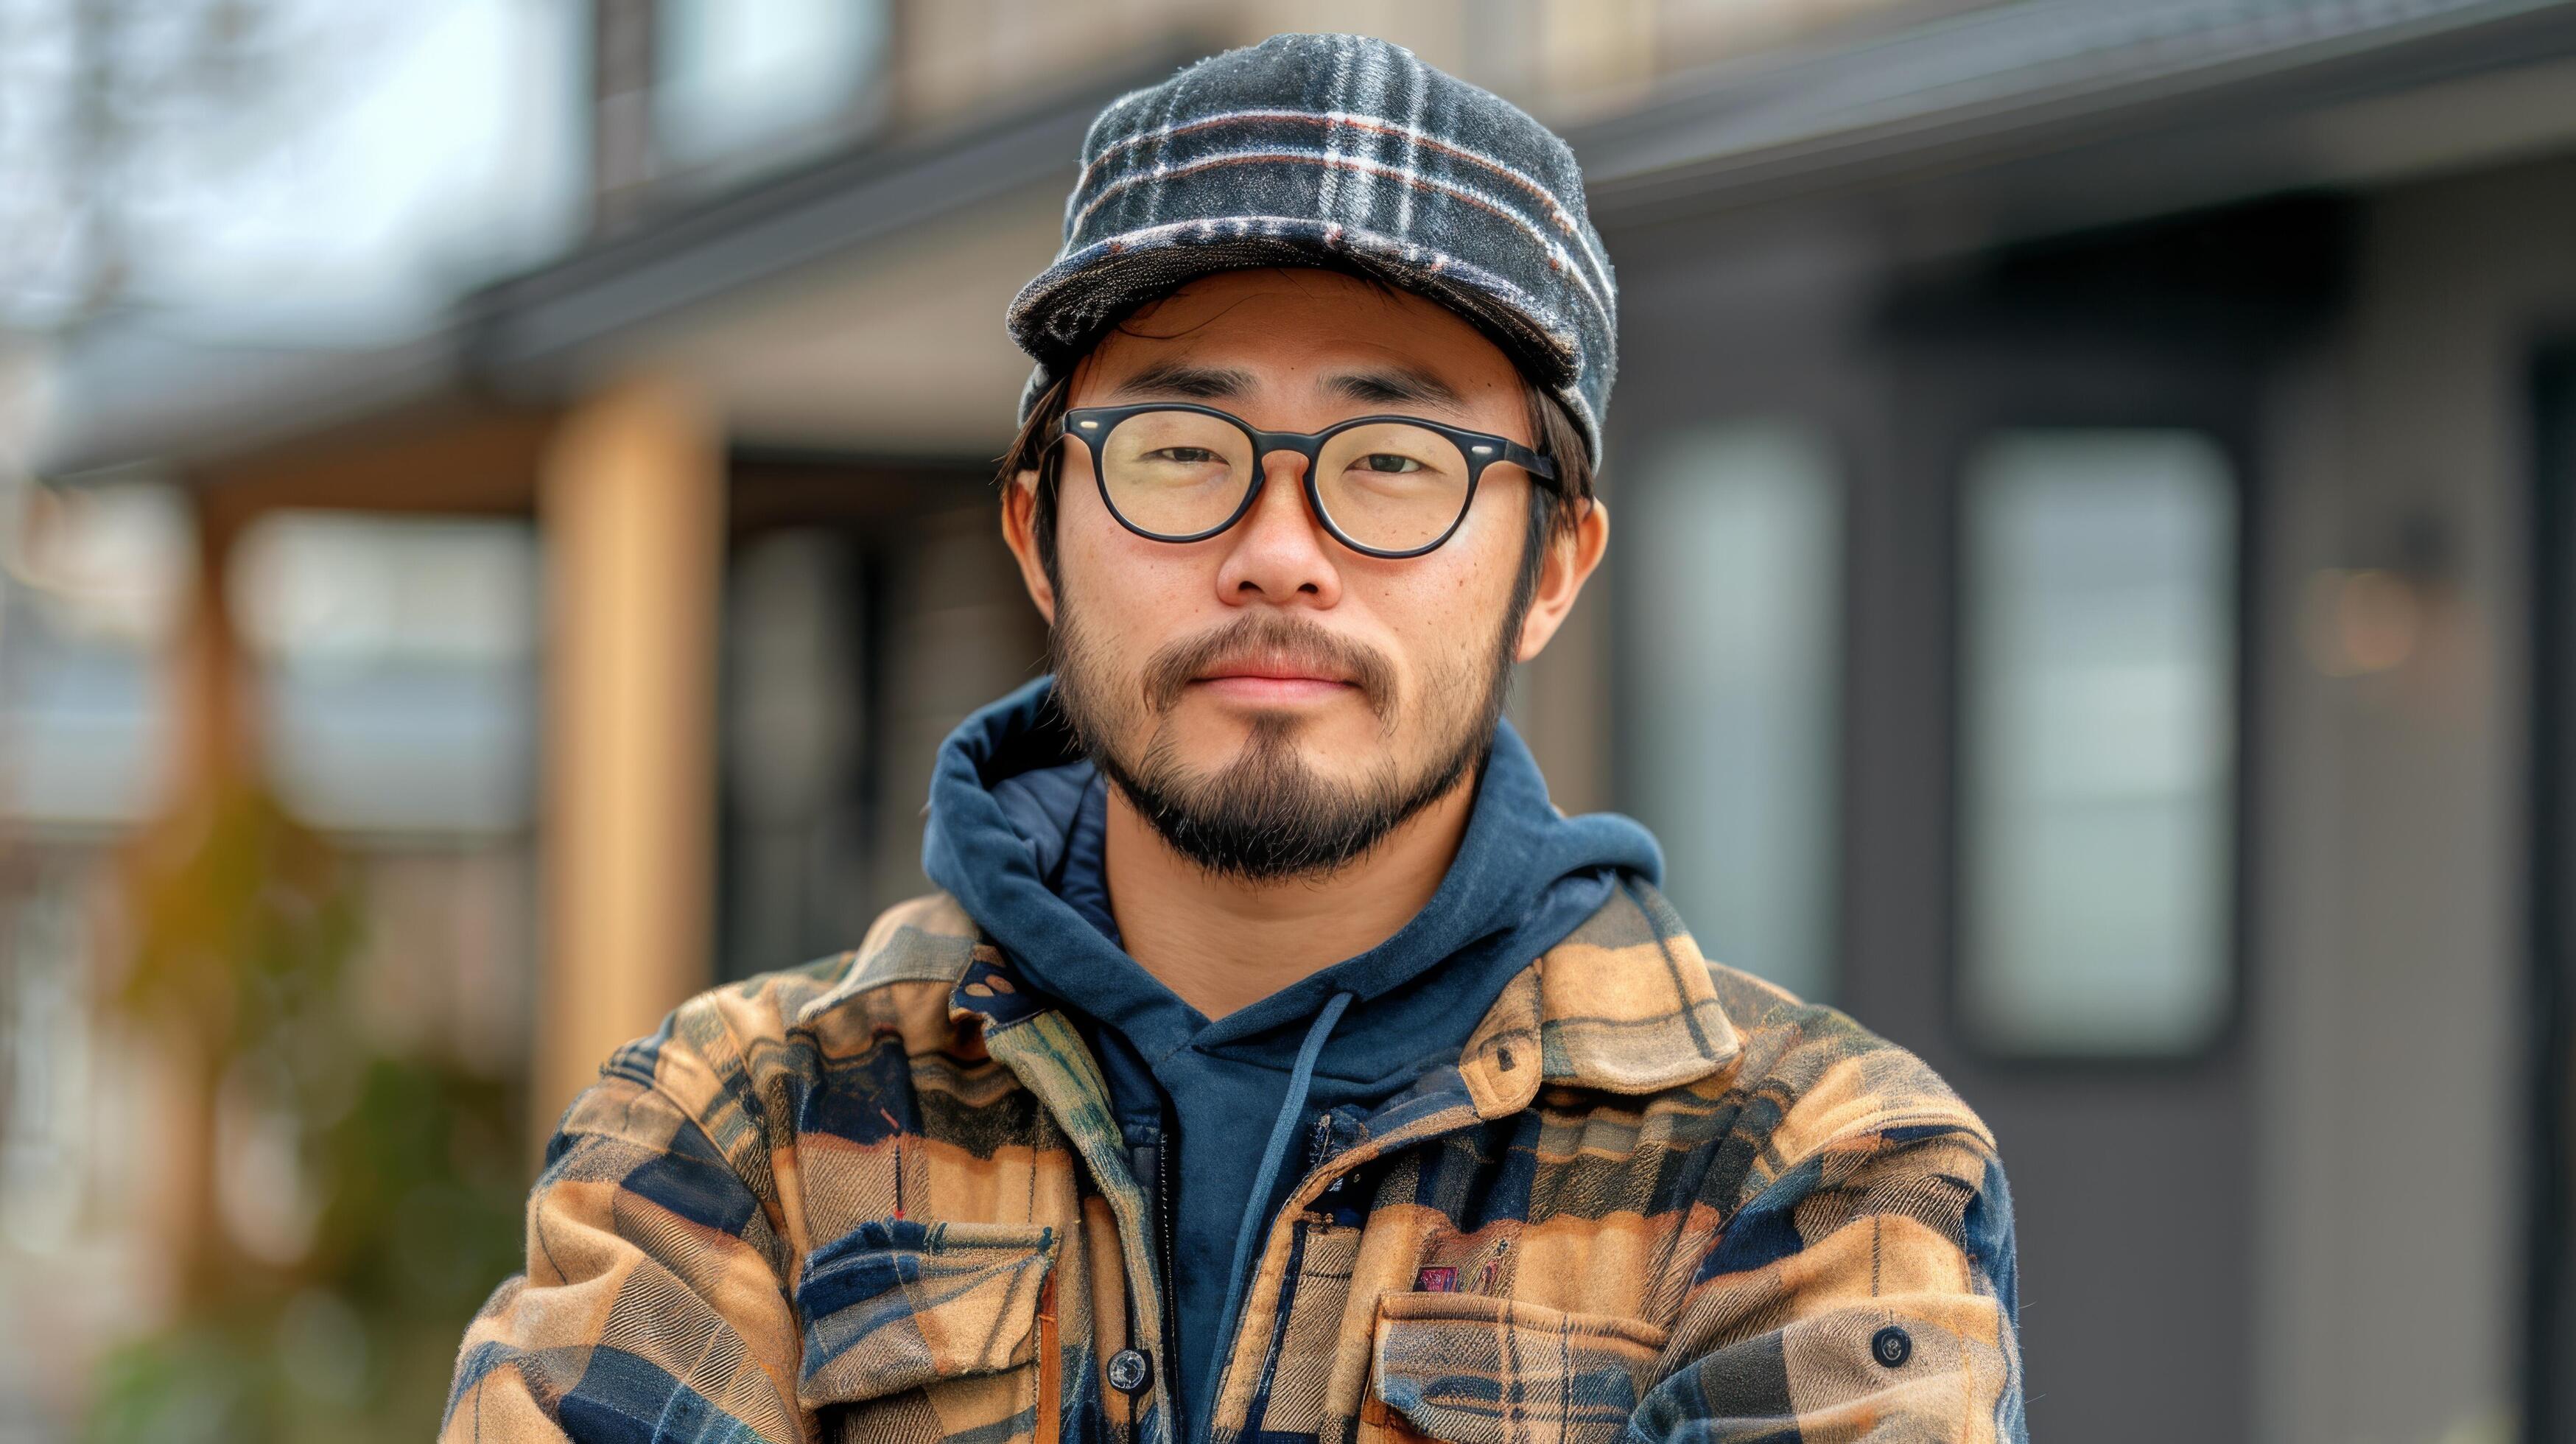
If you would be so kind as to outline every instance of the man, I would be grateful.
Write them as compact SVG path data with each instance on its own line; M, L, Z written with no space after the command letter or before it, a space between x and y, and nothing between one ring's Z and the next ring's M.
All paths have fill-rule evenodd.
M2021 1429L2009 1205L1990 1134L1922 1065L1837 1015L1705 960L1657 891L1654 840L1625 818L1563 818L1500 710L1511 665L1543 650L1605 553L1609 516L1590 486L1613 367L1613 287L1569 151L1521 111L1370 39L1287 35L1204 62L1108 108L1088 136L1061 257L1013 305L1012 334L1038 359L1003 482L1002 532L1053 635L1054 673L967 720L938 759L924 859L942 894L893 909L853 953L701 996L615 1059L566 1117L530 1206L528 1274L501 1287L468 1333L445 1426L449 1439L1249 1440L2018 1439Z

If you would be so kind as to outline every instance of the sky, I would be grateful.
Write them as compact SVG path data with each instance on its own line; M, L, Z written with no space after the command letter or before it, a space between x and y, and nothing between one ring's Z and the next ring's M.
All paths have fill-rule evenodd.
M232 0L246 20L228 66L206 65L208 18L224 13L221 0L186 0L121 10L109 43L120 139L104 165L78 145L76 9L98 0L0 0L0 91L0 186L0 216L17 239L0 248L0 325L44 328L68 317L101 251L98 219L112 215L125 236L119 308L180 338L295 345L368 344L416 328L466 285L539 258L569 239L579 214L584 60L572 0L441 0L437 5L349 4L342 0Z

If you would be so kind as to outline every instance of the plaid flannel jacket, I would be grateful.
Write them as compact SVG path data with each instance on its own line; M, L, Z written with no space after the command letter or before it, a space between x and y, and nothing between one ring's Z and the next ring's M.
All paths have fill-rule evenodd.
M1460 1444L1616 1441L2018 1440L2023 1434L2009 1206L1991 1135L1921 1063L1835 1013L1703 960L1659 894L1633 883L1508 985L1460 1056L1364 1119L1324 1115L1300 1181L1270 1229L1202 1438L1216 1444L1439 1440ZM856 952L703 994L612 1060L565 1117L528 1207L528 1272L501 1284L467 1332L441 1434L448 1441L862 1441L872 1444L1176 1444L1161 1379L1166 1307L1144 1192L1131 1177L1096 1064L1065 1014L1026 990L952 899L934 896L889 911Z

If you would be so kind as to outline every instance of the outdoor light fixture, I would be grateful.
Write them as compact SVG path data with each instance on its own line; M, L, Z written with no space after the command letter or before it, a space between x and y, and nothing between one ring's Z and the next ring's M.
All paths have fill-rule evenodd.
M2440 516L2419 508L2403 516L2387 543L2372 550L2388 560L2378 565L2321 568L2308 577L2302 598L2300 628L2302 645L2314 668L2328 677L2354 677L2387 673L2403 668L2423 653L2441 596L2449 584L2449 531Z
M2326 676L2346 677L2388 672L2403 666L2419 651L2425 624L2426 601L2417 579L2391 570L2326 568L2311 574L2304 597L2302 636L2311 663Z

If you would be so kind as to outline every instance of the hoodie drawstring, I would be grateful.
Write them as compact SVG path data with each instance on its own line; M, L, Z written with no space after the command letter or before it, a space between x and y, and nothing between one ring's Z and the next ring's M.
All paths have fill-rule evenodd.
M1211 1379L1223 1365L1222 1352L1234 1337L1247 1283L1246 1272L1279 1172L1297 1131L1297 1122L1310 1093L1315 1065L1338 1020L1354 1000L1354 993L1335 993L1321 1008L1308 1032L1292 1069L1285 1098L1270 1135L1238 1230L1225 1305L1220 1316L1224 1324L1212 1347L1219 1352L1211 1361Z

